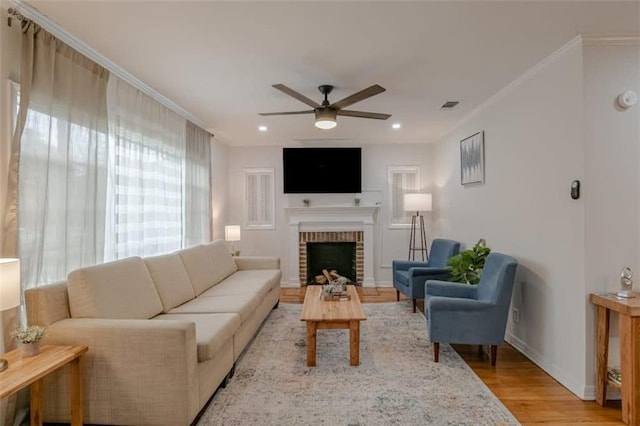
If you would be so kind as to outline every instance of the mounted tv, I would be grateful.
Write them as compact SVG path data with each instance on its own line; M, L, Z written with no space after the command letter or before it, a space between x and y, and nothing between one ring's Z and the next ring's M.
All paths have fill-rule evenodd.
M361 193L361 148L283 148L283 159L284 193L289 194L318 193Z

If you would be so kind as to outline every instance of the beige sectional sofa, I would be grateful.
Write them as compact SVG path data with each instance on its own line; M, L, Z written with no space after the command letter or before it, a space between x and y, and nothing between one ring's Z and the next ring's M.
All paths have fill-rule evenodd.
M224 385L232 373L235 363L271 310L279 304L281 271L279 259L275 257L232 257L223 240L218 240L168 254L149 258L133 257L71 271L66 282L30 289L25 292L28 323L48 326L44 344L72 344L89 346L83 365L84 418L86 423L114 425L190 425L219 386ZM68 371L63 370L44 379L44 422L69 422Z

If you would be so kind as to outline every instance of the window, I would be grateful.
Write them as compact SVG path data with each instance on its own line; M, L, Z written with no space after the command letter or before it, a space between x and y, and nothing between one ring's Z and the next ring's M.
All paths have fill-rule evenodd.
M168 149L162 140L149 138L134 132L125 132L126 136L119 138L115 148L114 206L115 222L115 258L119 259L135 255L146 256L166 253L182 248L183 214L183 156L179 149Z
M96 128L87 127L83 120L71 120L73 115L67 111L46 112L46 107L36 103L34 108L28 109L21 139L18 212L18 242L20 257L22 261L23 281L27 287L50 283L64 278L70 270L103 261L104 243L104 196L106 192L107 161L108 153L106 132Z
M275 186L274 177L275 173L273 168L247 168L245 171L245 198L244 211L245 227L248 229L275 229Z
M410 227L411 221L411 212L404 212L404 194L408 193L420 191L420 166L388 166L388 184L389 228L406 228Z

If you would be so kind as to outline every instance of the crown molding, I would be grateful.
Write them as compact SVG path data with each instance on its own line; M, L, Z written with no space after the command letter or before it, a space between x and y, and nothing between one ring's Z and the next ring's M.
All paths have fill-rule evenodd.
M581 45L582 41L582 36L576 36L568 42L546 57L529 69L506 86L501 89L488 99L482 103L472 111L461 119L458 123L443 136L439 140L443 140L447 138L473 118L491 106L495 104L510 93L516 88L523 84L549 65L555 62L569 51L575 47Z
M105 68L115 75L143 92L152 98L184 118L206 130L207 128L204 122L190 113L180 106L158 92L150 86L128 72L68 32L59 25L40 12L35 7L29 5L22 0L9 0L9 5L19 10L22 15L36 23L59 39L79 52Z
M583 46L601 46L605 45L612 46L635 45L640 44L640 34L582 34Z

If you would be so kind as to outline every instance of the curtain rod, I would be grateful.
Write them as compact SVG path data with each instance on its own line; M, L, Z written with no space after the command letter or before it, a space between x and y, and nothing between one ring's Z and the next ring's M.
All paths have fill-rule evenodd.
M87 57L108 70L112 73L184 118L190 121L214 137L214 133L206 129L205 123L174 102L159 93L148 85L105 57L98 53L79 39L72 35L59 25L33 7L27 4L22 0L8 0L13 6L8 7L8 25L11 26L11 18L21 21L29 20L39 25L65 43Z

